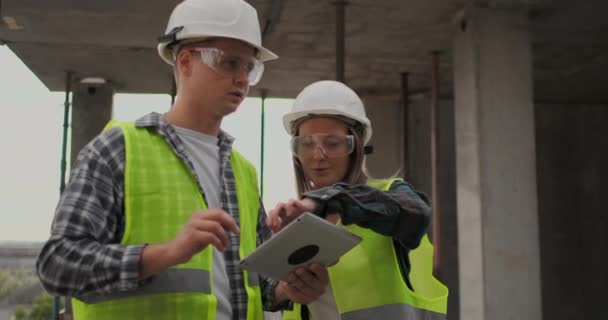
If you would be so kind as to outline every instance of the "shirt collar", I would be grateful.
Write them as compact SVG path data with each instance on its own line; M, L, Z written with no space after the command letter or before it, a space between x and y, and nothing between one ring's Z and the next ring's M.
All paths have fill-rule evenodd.
M140 118L135 121L135 126L139 128L153 128L161 132L165 133L170 132L175 133L174 127L166 121L163 115L155 112L152 112ZM220 147L221 145L231 146L236 139L226 132L221 129L218 138Z

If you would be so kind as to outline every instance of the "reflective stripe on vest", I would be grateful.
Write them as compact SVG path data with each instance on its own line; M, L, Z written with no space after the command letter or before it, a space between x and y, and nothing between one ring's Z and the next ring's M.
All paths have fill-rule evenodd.
M125 231L121 244L162 243L172 240L187 222L194 211L207 208L197 183L191 171L173 151L163 138L152 130L135 127L133 123L115 123L122 129L125 140ZM86 295L83 300L73 299L74 313L76 319L108 320L113 319L201 319L208 320L215 319L217 299L213 294L212 279L213 254L212 247L207 248L193 256L190 261L173 267L154 277L149 282L134 290L108 295ZM239 213L240 237L239 255L247 254L256 249L256 230L259 207L259 196L257 190L257 175L253 166L233 150L230 159L235 178ZM263 315L258 275L243 272L243 280L248 297L247 306L247 319L262 319Z
M158 275L156 275L152 281L143 285L135 290L126 291L107 294L92 293L80 297L80 300L89 304L98 303L116 299L155 294L186 292L193 292L207 294L211 294L210 274L207 270L187 269L168 269ZM250 273L248 282L252 286L259 286L259 273Z
M413 307L406 304L391 304L389 305L384 305L345 313L341 315L341 320L358 320L381 319L389 320L390 319L401 319L408 320L412 319L433 320L445 320L447 315Z
M80 298L81 301L91 304L124 298L148 295L157 294L187 292L191 292L207 294L211 294L210 274L207 270L187 269L168 269L158 275L150 282L143 285L135 290L125 291L108 294L89 294Z
M352 225L343 227L363 238L362 242L342 257L336 265L329 268L330 280L337 307L342 319L393 319L426 320L444 319L447 312L447 301L448 289L432 275L432 262L433 248L426 234L418 248L410 252L411 269L409 276L415 291L411 291L407 286L401 274L392 238L380 235L371 230ZM395 179L371 181L369 185L382 190L388 190ZM301 306L296 304L293 311L285 312L284 319L301 319ZM382 260L382 264L377 263Z

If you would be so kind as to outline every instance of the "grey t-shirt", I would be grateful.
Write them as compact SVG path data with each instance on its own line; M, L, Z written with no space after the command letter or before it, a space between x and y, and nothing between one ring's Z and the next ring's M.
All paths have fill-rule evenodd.
M208 208L222 208L221 201L220 166L218 139L219 138L184 128L174 127L179 137L184 143L202 187ZM213 284L214 294L218 300L216 319L221 320L230 320L232 317L232 310L230 302L230 287L223 253L213 247Z

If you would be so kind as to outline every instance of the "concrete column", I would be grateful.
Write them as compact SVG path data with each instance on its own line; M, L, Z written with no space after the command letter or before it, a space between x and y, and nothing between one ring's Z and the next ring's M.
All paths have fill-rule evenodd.
M83 147L97 135L101 132L109 120L111 120L112 114L113 97L114 91L110 83L96 84L79 83L74 86L72 110L72 116L71 163L74 163L78 154Z
M477 320L490 319L496 320L505 319L532 320L542 319L541 304L540 269L536 171L531 47L527 11L473 8L467 11L458 25L454 50L456 158L457 185L461 319Z

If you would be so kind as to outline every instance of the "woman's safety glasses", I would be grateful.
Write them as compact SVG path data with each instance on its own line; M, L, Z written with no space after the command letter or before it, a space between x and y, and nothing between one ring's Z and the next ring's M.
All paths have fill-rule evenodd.
M201 57L202 62L217 72L230 76L238 75L239 72L244 72L247 74L249 85L253 86L258 83L261 78L264 71L264 66L262 62L252 57L246 57L230 54L220 49L203 47L199 48L192 48L189 50L199 52Z
M335 158L345 156L353 152L355 143L353 135L318 134L317 134L307 136L297 136L291 139L291 143L292 153L298 158L303 159L312 158L317 150L318 148L326 158Z

